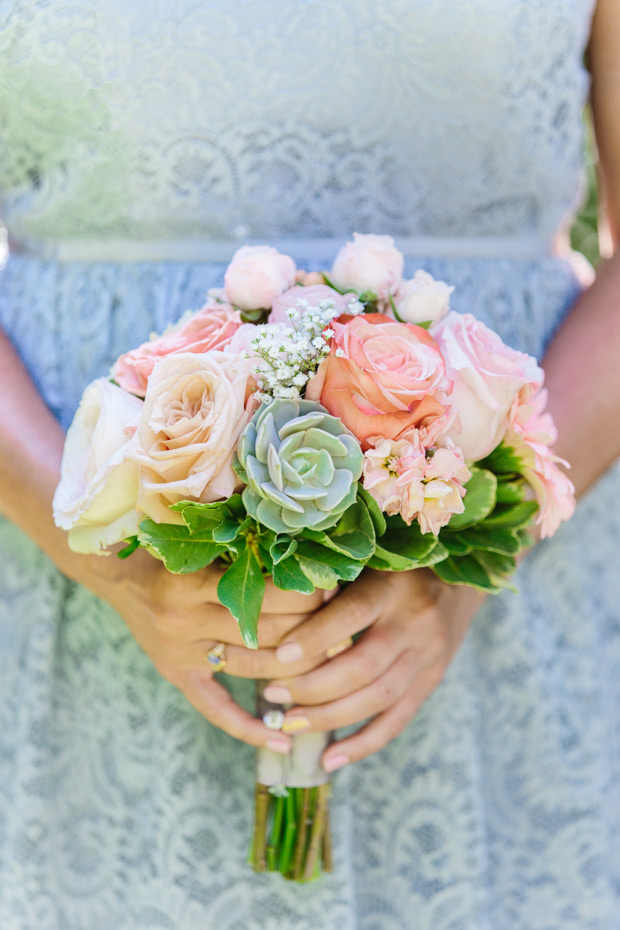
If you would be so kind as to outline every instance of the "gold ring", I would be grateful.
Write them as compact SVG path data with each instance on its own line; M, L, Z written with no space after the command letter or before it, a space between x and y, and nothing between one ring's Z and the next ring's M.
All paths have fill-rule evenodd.
M225 644L220 642L207 652L206 658L213 672L216 673L223 670L227 663L225 656Z
M330 659L340 654L350 648L353 644L353 638L350 636L337 645L329 648L326 653L328 659Z

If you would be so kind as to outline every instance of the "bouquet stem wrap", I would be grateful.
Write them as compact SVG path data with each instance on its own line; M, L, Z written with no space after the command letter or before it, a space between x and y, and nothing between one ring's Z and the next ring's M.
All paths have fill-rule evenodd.
M291 753L285 756L265 748L258 749L257 756L254 832L249 857L255 871L280 871L285 878L298 881L309 881L319 877L322 871L331 871L331 841L329 825L328 799L330 791L330 777L321 766L320 761L324 750L332 739L330 733L312 733L293 736ZM265 699L264 691L268 681L257 682L257 714L261 717L270 710L281 711L283 706L272 704Z

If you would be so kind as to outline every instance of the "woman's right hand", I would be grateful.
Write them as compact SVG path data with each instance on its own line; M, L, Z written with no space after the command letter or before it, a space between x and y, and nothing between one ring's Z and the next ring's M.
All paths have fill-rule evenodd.
M258 629L260 649L251 651L244 645L236 622L218 600L216 590L223 569L211 566L199 572L185 575L173 575L157 560L139 549L127 559L75 556L77 570L70 574L111 605L121 616L138 643L151 659L159 672L182 692L190 702L206 719L232 736L254 746L266 746L284 754L290 750L291 738L282 733L271 730L237 704L209 666L206 653L217 643L225 643L226 672L240 677L272 679L305 673L320 664L324 657L305 659L292 666L280 664L275 656L275 649L285 636L324 602L321 590L310 596L278 590L268 578Z

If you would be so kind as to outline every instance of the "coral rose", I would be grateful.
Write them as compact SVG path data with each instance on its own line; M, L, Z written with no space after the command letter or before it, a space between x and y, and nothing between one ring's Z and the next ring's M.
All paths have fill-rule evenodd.
M390 236L354 233L353 241L349 241L339 251L332 266L331 278L340 289L352 288L362 292L373 292L377 297L385 299L396 289L402 277L404 265L404 256L395 246L394 241Z
M454 440L462 450L466 460L477 461L489 454L501 441L508 427L508 415L512 405L520 390L528 383L539 388L542 383L543 374L535 359L504 344L500 337L471 314L460 314L452 311L438 323L432 326L430 332L436 340L446 362L447 376L455 382L450 400L458 414L458 419L446 435Z
M136 429L144 403L102 377L87 386L66 438L61 469L61 479L55 494L53 504L54 518L58 526L68 531L68 545L75 552L104 554L103 549L137 533L140 519L136 506L138 495L138 466L129 458L137 443Z
M268 246L242 246L235 254L225 273L225 291L228 302L243 310L270 309L275 298L295 285L296 267L293 259L278 252L275 248Z
M208 304L198 312L185 315L178 324L158 338L145 343L120 357L115 364L113 370L113 377L123 389L141 397L145 397L148 381L154 366L159 359L170 354L182 352L202 353L215 349L221 349L229 344L234 334L241 324L240 313L228 305L222 305L214 302Z
M240 484L232 469L232 460L239 435L250 419L256 405L248 395L249 362L219 351L212 351L205 355L183 353L167 356L158 363L150 378L138 431L140 446L133 454L133 459L140 464L140 484L139 507L156 522L182 523L181 515L169 510L169 505L185 499L207 502L228 498Z
M381 314L365 314L348 319L344 317L331 323L334 333L328 358L321 362L317 374L307 383L306 398L317 400L335 416L339 417L360 441L364 450L369 447L369 438L378 436L395 440L413 427L428 428L431 423L446 412L445 395L452 387L445 375L445 365L437 344L427 331L417 326L396 322Z

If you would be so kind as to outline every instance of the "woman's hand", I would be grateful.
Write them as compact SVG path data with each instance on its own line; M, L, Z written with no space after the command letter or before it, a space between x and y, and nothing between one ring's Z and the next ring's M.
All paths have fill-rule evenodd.
M425 569L400 573L384 573L367 569L358 580L289 634L277 651L278 658L293 670L298 662L323 656L346 637L366 630L351 648L311 671L276 680L265 690L266 699L285 704L292 701L296 706L286 712L284 730L290 733L331 730L357 723L370 717L375 718L355 734L330 745L323 757L324 769L331 771L376 752L402 731L440 682L466 634L472 619L485 596L472 589L446 585Z
M244 646L237 624L227 609L219 603L216 591L223 570L212 565L202 571L186 575L173 575L161 563L143 551L137 551L128 559L75 556L75 570L68 573L110 604L121 616L137 641L163 676L176 686L205 718L232 736L255 746L266 746L284 754L290 750L290 736L267 729L261 720L252 716L236 703L209 666L206 653L217 643L225 643L226 672L233 675L250 678L275 678L287 673L287 668L276 659L275 647L314 610L323 603L322 591L310 596L279 591L268 579L258 630L261 649L251 650ZM290 669L296 674L304 673L325 659L325 655L300 658Z

